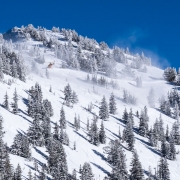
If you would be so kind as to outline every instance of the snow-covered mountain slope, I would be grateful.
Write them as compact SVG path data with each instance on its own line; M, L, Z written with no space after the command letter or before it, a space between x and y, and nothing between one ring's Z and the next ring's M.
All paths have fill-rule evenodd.
M138 109L139 113L146 105L148 107L149 123L150 128L160 115L158 99L172 89L173 86L163 80L163 70L152 66L147 66L147 72L142 72L134 69L135 77L141 77L142 81L142 88L138 88L135 81L131 78L122 76L122 70L126 65L119 63L116 64L117 74L117 78L107 78L109 82L112 80L118 84L118 88L106 87L101 87L87 81L87 72L66 68L62 68L63 59L56 58L54 51L45 47L41 41L35 41L31 38L18 43L26 47L21 49L20 52L29 71L25 83L17 79L11 86L4 83L0 83L0 87L1 91L0 96L0 102L4 102L4 96L6 92L9 96L9 100L11 103L15 87L17 91L19 99L18 103L19 107L19 111L17 115L14 114L0 106L0 113L4 120L3 125L5 132L4 140L8 146L12 145L14 136L19 132L26 132L32 122L32 118L28 116L27 111L27 104L26 104L28 97L27 91L38 82L41 86L44 99L48 99L52 104L54 114L51 118L52 131L53 131L54 123L59 122L60 114L60 110L64 101L64 95L63 91L65 86L69 83L71 87L78 95L79 102L71 108L64 105L67 123L67 127L66 131L69 136L70 142L70 146L64 146L67 157L68 167L68 172L71 173L73 169L79 170L79 166L84 164L84 162L89 162L91 165L95 179L103 179L105 175L111 172L112 168L106 160L106 155L104 152L103 147L107 146L110 140L118 137L119 126L122 134L125 125L122 120L122 115L125 108L129 111L131 107L134 115L135 129L139 126L139 120L135 114ZM117 105L117 113L114 115L110 115L108 120L104 122L107 139L107 141L105 145L96 146L89 143L86 129L87 119L88 117L91 123L93 117L93 113L99 115L99 108L103 95L104 95L108 101L112 92L114 93ZM139 156L144 172L148 172L149 165L154 170L157 166L160 158L159 147L150 147L148 139L141 136L134 132L135 136L135 148ZM21 165L24 178L26 177L30 168L33 171L33 161L28 161L21 157L11 154L10 156L12 164L16 167L18 163ZM180 174L179 168L180 164L180 154L177 154L177 159L173 161L168 160L170 175L172 180L180 180ZM43 163L47 164L48 153L44 147L36 147L32 149L32 157ZM32 62L35 58L32 56L31 51L35 47L39 47L39 52L43 57L46 63L42 64L36 63L32 70ZM135 105L126 104L123 100L123 93L124 89L137 98L137 104ZM147 99L151 86L154 89L156 102L154 108L149 107ZM170 129L175 120L163 114L162 117L164 124L164 130L168 124ZM79 131L75 131L74 126L73 127L75 114L80 116L81 123L81 127ZM125 151L127 161L126 162L128 170L130 169L130 164L132 157L132 152L124 148L122 149ZM55 64L52 67L48 69L49 75L49 80L45 75L47 67L51 62ZM132 55L125 54L127 61L130 64L134 56ZM64 36L47 31L50 35L60 39ZM92 101L93 108L91 113L86 110L88 106ZM5 80L13 78L5 74ZM19 52L17 48L12 47L12 51ZM76 150L73 150L74 142L76 142ZM66 42L62 40L58 41L64 45ZM99 118L98 123L98 127L100 127L101 121ZM52 88L52 92L49 92L50 85ZM73 45L75 48L76 44L74 41ZM121 144L126 147L126 143ZM97 74L99 77L104 75ZM180 147L176 146L178 151Z

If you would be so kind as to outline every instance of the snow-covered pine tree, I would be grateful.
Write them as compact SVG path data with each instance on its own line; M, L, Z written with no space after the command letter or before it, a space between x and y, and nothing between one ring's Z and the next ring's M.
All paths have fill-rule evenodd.
M2 81L4 79L3 68L2 58L0 56L0 81Z
M6 93L4 97L3 107L8 110L9 110L9 103L8 99L9 99L7 92Z
M114 115L115 114L117 109L114 95L112 92L109 100L109 113Z
M101 123L101 127L99 133L99 139L100 143L105 144L106 142L106 138L104 126L103 121Z
M79 129L78 122L78 120L75 113L74 122L74 126L76 131L80 130Z
M89 118L87 118L87 131L89 131Z
M93 174L92 169L89 163L85 162L82 168L81 175L80 176L80 180L93 180L94 175Z
M53 93L52 92L52 86L50 86L49 92Z
M131 164L130 175L130 179L135 180L144 180L144 176L142 166L139 160L139 157L136 151L134 151L133 154L133 158Z
M28 138L24 135L18 133L14 138L14 141L12 146L11 147L11 153L25 158L30 158L31 156L31 151L29 142Z
M97 124L97 120L95 119L93 119L93 123L92 121L89 132L90 141L89 139L90 143L91 143L97 146L98 146L100 142L99 141L99 134Z
M112 168L112 172L110 176L110 180L128 180L128 174L126 164L126 159L125 155L123 151L119 140L115 140L111 145L110 149L106 148L106 152L107 154L109 149L110 150L108 155L110 159L109 160L111 159ZM112 149L112 145L113 147L113 152Z
M78 116L77 122L78 128L79 131L81 127L81 122L79 114Z
M54 128L53 137L55 140L59 140L60 135L59 134L59 127L56 121Z
M46 116L44 116L43 119L42 124L41 122L42 132L45 142L46 145L48 143L46 142L50 139L51 135L51 125L50 118Z
M163 75L165 80L169 82L173 82L175 80L177 73L175 68L168 67L168 69L167 67L164 71L164 74Z
M73 169L72 176L72 180L77 180L77 174L76 169Z
M60 111L60 118L59 123L60 121L60 127L63 127L61 128L66 129L66 119L64 110L63 105Z
M128 117L129 115L126 109L125 107L125 109L122 116L122 120L127 124L128 120Z
M105 96L103 96L103 98L101 102L101 106L99 108L99 118L103 120L107 120L109 117L109 115L108 104L107 104Z
M169 128L167 124L166 131L166 135L165 133L166 141L169 141Z
M53 177L54 179L59 180L67 180L68 178L68 168L66 159L66 155L63 147L61 143L53 140L51 148L49 150L48 167L50 171L50 173Z
M166 141L165 136L161 141L161 153L162 157L163 157L167 158L169 154L169 144L166 143Z
M34 146L40 146L40 147L44 146L45 142L44 143L43 130L40 124L39 114L35 114L35 116L33 122L29 128L27 133L28 139L29 137L29 142Z
M172 130L171 131L174 138L174 142L176 145L180 145L180 127L178 126L180 126L178 121L174 122L174 123L172 127Z
M22 171L20 165L18 164L16 169L15 172L15 180L22 180Z
M10 180L14 179L13 178L13 174L14 176L13 171L13 167L11 163L10 164L10 159L8 151L6 151L6 159L4 169L4 179L7 180L5 179Z
M32 175L31 170L29 170L28 175L28 180L33 180L33 176Z
M125 140L127 144L130 151L131 151L135 148L134 147L135 140L133 131L132 124L131 120L129 120L126 126L123 131L123 135L122 139L124 142Z
M176 158L176 149L174 141L174 138L172 134L170 135L169 146L169 153L168 158L171 160L175 160Z
M46 180L47 178L45 174L45 168L43 164L41 170L39 173L39 180Z
M179 112L180 114L179 110L179 106L177 102L175 100L174 113L174 118L177 120L179 120Z
M78 97L75 91L72 92L71 103L74 104L78 103Z
M166 158L161 157L158 165L157 178L160 179L166 180L170 180L170 173L168 165L167 160Z
M64 96L65 104L68 106L72 105L71 104L72 95L72 91L70 86L68 83L66 87L65 85L64 92L64 94L65 98Z
M18 99L19 101L17 93L16 88L15 89L13 96L13 101L15 102L11 103L12 111L15 115L16 114L18 113Z
M130 113L129 111L128 117L131 121L133 126L134 124L134 119L133 115L132 108L130 108Z
M53 109L50 101L46 99L44 99L42 103L44 109L44 113L45 112L47 117L52 117L54 113L53 114Z

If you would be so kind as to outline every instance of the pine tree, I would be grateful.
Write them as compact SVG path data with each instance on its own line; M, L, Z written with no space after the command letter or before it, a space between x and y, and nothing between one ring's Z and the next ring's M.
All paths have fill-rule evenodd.
M42 165L42 168L40 173L39 174L39 180L46 180L48 178L46 178L44 165Z
M169 147L167 143L166 144L165 136L161 142L161 151L162 157L166 157L167 158L169 154Z
M16 89L16 87L13 95L13 101L15 102L11 103L12 111L15 115L16 114L18 113L18 97Z
M66 156L64 149L61 143L56 142L58 141L54 141L53 140L52 145L49 151L48 165L50 172L54 179L59 180L67 180L68 176L68 169L67 165Z
M119 140L115 140L112 144L111 142L111 147L109 147L110 149L109 148L110 152L106 147L106 153L108 153L108 158L110 161L112 165L112 172L110 178L110 180L128 180L128 174L126 164L126 159L125 155L123 151Z
M78 115L77 123L78 127L78 131L81 127L80 123L81 121L80 120L80 116Z
M119 125L118 137L119 135L119 140L121 140L122 139L121 134L120 127Z
M93 175L91 167L89 163L85 162L82 168L80 179L81 180L93 180Z
M54 128L53 137L55 140L59 140L60 137L59 132L59 127L56 121Z
M6 93L4 97L4 101L3 105L5 109L9 110L9 103L8 99L9 99L7 92Z
M79 129L78 122L78 120L75 113L74 122L74 126L76 131L80 130Z
M128 117L131 121L133 126L134 124L134 119L133 115L132 108L130 108L130 113L129 111Z
M62 106L60 113L60 127L63 127L61 128L66 129L66 122L65 113L63 108Z
M176 149L174 141L174 138L172 134L171 133L169 144L169 153L168 158L171 160L175 160L176 158Z
M72 97L72 91L70 85L68 84L64 89L64 94L65 98L64 96L65 104L68 106L70 106L71 101Z
M29 170L28 175L28 180L33 180L33 176L32 175L31 170Z
M103 121L101 123L101 127L99 133L99 139L100 143L105 144L106 142L106 138L104 126Z
M169 141L169 128L167 124L166 131L166 132L165 136L167 141Z
M103 96L103 98L101 102L101 106L99 108L99 118L103 120L107 120L109 117L108 105L106 101L105 96Z
M170 174L168 166L167 159L162 157L161 158L159 162L157 176L158 174L158 179L169 180L170 180Z
M126 107L123 113L122 119L126 124L128 121L128 113L126 109Z
M97 146L99 145L99 134L97 124L97 120L95 119L93 119L93 121L90 127L89 133L90 139L90 143L91 143Z
M134 145L135 141L134 135L132 127L132 125L131 121L129 121L126 126L126 127L123 131L123 137L122 138L124 142L125 140L128 146L129 150L133 150L134 149Z
M89 131L89 118L87 118L87 131Z
M72 173L72 180L77 180L77 176L76 169L74 169Z
M175 102L174 111L174 118L177 120L179 120L179 104L178 106L177 102Z
M147 131L146 126L146 122L143 117L140 117L139 130L139 134L144 137L146 137L148 132Z
M74 104L78 103L78 97L75 91L73 91L72 94L71 100L72 104Z
M23 135L18 133L14 138L14 141L12 146L11 147L11 153L25 158L29 158L31 157L31 153L29 141L27 137Z
M17 66L15 62L13 62L13 64L11 66L11 76L15 78L18 78Z
M0 118L0 179L4 180L3 179L5 178L6 174L4 171L5 169L5 167L7 163L7 157L8 159L7 154L7 150L3 141L4 132L3 129L3 125L2 127L3 119L1 115Z
M49 92L52 92L52 87L50 86Z
M135 180L143 180L144 178L143 170L140 162L139 159L137 152L135 151L133 154L133 158L131 164L130 175L130 179Z
M3 69L3 65L1 57L0 60L0 80L1 82L4 78Z
M174 139L174 141L176 145L180 145L180 131L179 122L177 121L173 124L172 128L172 132Z
M112 92L109 100L109 113L111 114L115 114L117 109L116 106L115 98L113 93Z
M16 180L22 180L22 171L20 165L18 163L15 173Z

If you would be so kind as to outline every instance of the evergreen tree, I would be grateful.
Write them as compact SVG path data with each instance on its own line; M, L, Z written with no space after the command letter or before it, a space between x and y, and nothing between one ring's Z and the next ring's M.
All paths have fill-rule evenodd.
M109 117L108 105L106 101L105 96L103 96L103 98L101 102L101 105L99 109L99 118L103 120L107 120Z
M25 158L29 158L31 157L31 153L29 141L27 137L23 135L18 133L14 138L14 141L12 146L11 147L11 153Z
M33 180L33 176L32 175L31 170L29 170L28 175L28 180Z
M16 114L18 113L18 99L19 101L17 93L16 88L15 89L13 96L13 101L15 102L11 103L12 111L15 115Z
M166 142L165 136L161 142L161 151L162 157L166 157L167 158L169 154L169 146Z
M132 123L133 126L134 124L134 119L133 115L132 108L130 108L130 111L128 115L128 119L130 119Z
M87 131L89 131L89 118L87 118Z
M11 76L15 78L18 78L17 66L15 62L13 62L13 64L11 66Z
M7 92L6 93L4 97L3 107L8 110L9 110L9 103L8 99L9 99Z
M22 171L20 165L18 163L16 170L15 169L15 174L16 180L22 180Z
M72 94L71 100L72 104L76 104L78 101L78 97L75 91L73 91Z
M80 130L79 129L79 125L78 120L76 116L76 115L75 113L74 122L74 126L76 131Z
M177 73L175 68L168 67L168 69L167 67L164 71L164 74L163 75L165 80L169 82L173 82L175 80L176 76Z
M46 73L45 74L47 79L49 79L49 72L47 68L46 69Z
M80 116L78 115L77 123L78 125L78 129L82 128L81 127L81 123L80 125L81 120L80 122Z
M1 82L4 78L3 69L3 65L1 57L0 60L0 80Z
M77 180L77 176L76 169L74 169L72 173L72 180Z
M123 113L122 119L126 124L128 121L128 115L129 115L126 109L126 107Z
M56 141L53 141L52 144L51 149L50 147L49 152L48 165L50 172L54 179L59 180L67 180L68 176L68 169L66 159L66 155L63 147L62 144Z
M62 106L60 113L60 127L63 127L61 128L66 129L66 122L65 113L63 108Z
M131 121L129 121L126 126L126 127L123 131L123 137L122 138L124 142L125 140L128 146L129 150L133 150L134 149L134 145L135 141L134 135L132 127L132 125Z
M139 134L144 137L146 137L148 133L146 127L146 122L143 117L140 117L139 130Z
M174 138L174 142L176 145L180 145L180 133L179 122L177 121L173 124L172 129L172 134Z
M172 134L171 134L170 138L169 147L169 153L168 158L171 160L175 160L176 158L176 149L174 141L174 138Z
M42 168L40 173L39 174L39 180L46 180L48 178L46 178L44 165L42 165Z
M93 121L90 127L89 133L90 139L90 143L94 144L94 145L98 146L100 141L99 140L99 134L97 124L97 120L95 119L93 119Z
M56 121L54 128L53 137L55 140L59 140L60 137L59 132L59 127Z
M82 168L80 179L81 180L93 180L93 175L91 167L89 163L85 162Z
M109 100L109 113L111 114L115 114L117 109L116 106L115 98L113 93L112 92Z
M104 126L103 121L101 123L101 127L99 133L99 139L100 143L105 144L106 142L106 138Z
M68 84L64 89L64 94L65 98L64 96L65 104L68 106L70 106L71 101L72 97L72 91L70 85Z
M177 120L179 120L179 104L178 106L177 102L175 102L174 111L174 118Z
M44 143L43 131L42 126L41 128L40 123L39 114L36 114L32 124L29 128L28 131L27 135L30 141L29 141L32 145L36 146L40 146L40 147L44 146L45 142Z
M162 157L161 158L159 162L157 175L158 177L158 179L166 180L170 180L170 174L168 166L167 159Z
M139 160L139 158L137 152L135 152L137 151L133 152L133 158L131 164L130 175L130 179L135 180L143 180L144 178L144 176L142 166Z
M167 141L169 141L169 128L167 124L166 131L166 132L165 136Z
M41 124L43 137L44 137L45 142L46 144L48 140L51 136L51 125L50 118L46 116L45 117L44 115L43 120Z

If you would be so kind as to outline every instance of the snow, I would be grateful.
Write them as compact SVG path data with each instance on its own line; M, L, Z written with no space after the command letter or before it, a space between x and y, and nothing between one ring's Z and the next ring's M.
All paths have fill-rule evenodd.
M8 92L10 102L12 102L12 98L15 87L19 96L19 113L15 115L0 106L0 113L3 117L4 121L3 125L6 133L5 134L4 141L10 146L12 145L14 136L19 132L26 132L33 119L27 115L27 107L25 103L28 97L27 91L37 82L41 85L44 99L46 98L51 101L55 115L51 119L52 123L51 126L53 127L55 122L59 122L60 114L60 110L62 106L64 94L63 93L64 87L69 83L72 89L77 93L79 101L73 108L64 106L65 113L67 121L67 127L66 131L70 139L70 147L64 146L67 155L68 169L69 173L71 173L73 169L79 170L79 166L84 164L84 162L89 162L91 166L96 179L103 179L107 172L111 172L111 167L105 160L106 156L103 151L103 147L107 145L110 139L115 139L118 134L119 126L121 130L121 135L125 125L120 121L123 112L126 106L128 113L131 107L134 114L138 109L139 113L144 106L148 106L148 114L150 118L149 127L151 127L160 114L158 110L158 98L165 94L173 87L164 81L162 75L164 70L151 66L147 66L147 73L139 72L134 69L136 76L142 77L143 87L137 89L135 81L129 78L120 77L120 73L118 73L119 77L116 81L119 85L119 89L106 88L94 85L85 81L87 73L80 71L60 68L61 60L55 58L54 52L47 50L44 54L45 58L45 62L43 65L37 64L40 74L29 73L26 83L16 80L16 82L10 86L9 85L0 83L0 87L1 91L0 96L0 102L3 102L6 91ZM91 113L85 110L90 102L94 104L93 113L99 114L99 104L104 94L109 101L110 93L114 93L116 100L118 110L116 115L110 116L109 120L104 122L107 139L106 145L94 146L87 141L87 133L86 128L87 118L91 121L93 117ZM149 146L148 139L140 136L135 132L135 149L136 149L143 167L144 171L148 171L149 165L154 170L157 166L160 156L156 148ZM23 176L26 177L30 167L34 174L33 165L33 161L28 161L16 155L11 155L11 161L16 167L19 162L23 170ZM180 180L180 173L179 169L180 165L180 154L177 155L177 160L173 161L168 160L170 172L171 172L171 179L176 180ZM32 157L43 163L48 163L45 157L49 155L44 148L36 147L38 148L32 148ZM126 89L138 99L136 106L126 104L122 100L123 90ZM156 97L156 101L155 108L149 108L147 98L151 87L153 87ZM75 113L80 115L81 123L81 128L77 133L73 127ZM31 69L31 63L32 59L27 50L23 50L22 55L28 68ZM44 49L41 42L30 40L22 43L26 43L29 49L33 46L39 44L41 52L43 53ZM165 129L167 124L168 124L170 128L175 120L163 114L162 115ZM48 64L55 61L55 65L50 70L49 68L50 79L45 78L45 71ZM126 155L128 171L130 168L130 164L132 156L132 152L124 149ZM124 68L124 64L117 64L117 70L119 71ZM135 127L138 126L139 121L134 115ZM126 55L130 62L133 56ZM76 150L73 150L74 141L76 144ZM57 32L52 35L59 38ZM5 75L5 79L13 79L10 77ZM98 120L98 127L100 127L101 120ZM52 93L48 91L51 85L52 89ZM97 92L93 93L93 85ZM178 151L179 147L180 146L176 146ZM122 146L126 146L124 142Z

